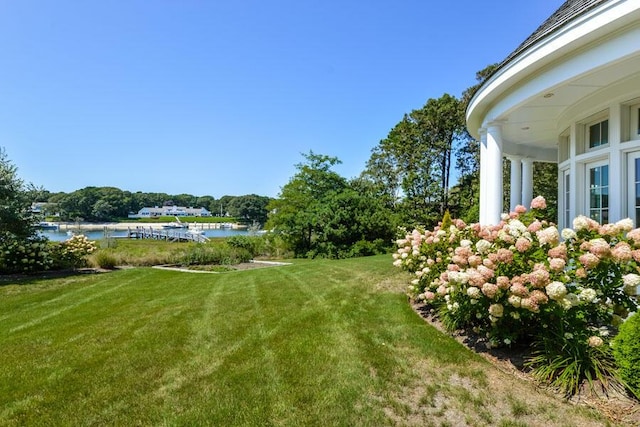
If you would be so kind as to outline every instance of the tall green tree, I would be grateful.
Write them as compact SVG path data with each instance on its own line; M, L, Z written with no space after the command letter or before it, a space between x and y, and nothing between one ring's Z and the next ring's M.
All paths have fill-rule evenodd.
M32 212L31 207L37 191L33 186L25 184L17 175L17 167L9 160L4 148L0 147L0 273L7 273L37 271L47 268L46 260L48 257L46 239L37 235L36 223L40 218Z
M36 233L35 224L38 218L33 213L30 208L33 201L30 193L31 189L27 187L23 181L17 176L17 167L9 160L4 148L0 147L0 240L6 240L23 239L31 237Z
M305 162L295 165L298 171L281 190L279 197L267 205L270 212L266 227L279 234L296 256L303 257L330 257L334 258L375 253L391 243L395 224L393 216L382 200L377 197L371 183L361 180L348 181L331 169L341 162L336 158L311 152L304 154Z
M260 196L253 194L240 196L233 199L229 202L228 209L230 215L246 223L257 223L262 225L266 223L268 213L267 206L270 200L270 197Z
M453 154L459 140L465 136L464 103L447 93L437 99L429 99L421 109L415 110L405 116L373 150L362 177L371 181L388 204L399 210L406 226L429 225L441 218L445 211L449 209L449 191Z

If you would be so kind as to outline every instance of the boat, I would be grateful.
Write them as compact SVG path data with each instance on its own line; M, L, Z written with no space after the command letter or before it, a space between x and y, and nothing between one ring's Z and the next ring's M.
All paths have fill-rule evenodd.
M186 233L191 234L200 235L204 235L204 232L202 228L200 226L200 229L196 223L195 222L191 228L190 226L186 232Z
M176 221L163 225L164 230L165 229L184 229L188 227L188 224L184 223L180 221L179 217L175 216Z
M55 223L44 221L42 221L38 223L37 227L44 230L55 230L59 229L59 225Z

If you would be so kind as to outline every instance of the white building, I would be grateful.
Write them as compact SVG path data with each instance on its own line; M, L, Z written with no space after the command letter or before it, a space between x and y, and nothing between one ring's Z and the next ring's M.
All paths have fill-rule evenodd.
M472 135L481 141L480 172L480 223L485 224L497 223L502 212L521 204L528 206L532 198L532 161L557 162L559 169L559 227L571 226L572 219L578 215L587 215L601 222L613 222L630 216L638 226L640 219L640 0L568 0L500 65L496 72L480 87L471 101L467 111L467 126ZM511 207L503 207L502 157L511 161Z
M148 218L162 216L187 216L192 217L211 216L211 212L204 208L181 207L175 206L163 206L161 207L145 207L139 210L137 214L129 214L129 218Z

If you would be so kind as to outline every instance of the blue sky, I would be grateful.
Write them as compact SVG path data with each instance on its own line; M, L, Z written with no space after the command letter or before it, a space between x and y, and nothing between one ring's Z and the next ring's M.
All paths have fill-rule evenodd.
M308 151L338 157L343 163L334 170L349 179L361 173L372 149L406 113L423 106L427 100L448 93L458 96L475 82L475 72L507 56L562 4L562 0L467 0L434 2L422 0L367 1L341 0L117 0L102 1L30 0L0 0L0 143L24 180L54 192L69 192L88 186L114 186L124 190L213 196L255 194L276 197Z

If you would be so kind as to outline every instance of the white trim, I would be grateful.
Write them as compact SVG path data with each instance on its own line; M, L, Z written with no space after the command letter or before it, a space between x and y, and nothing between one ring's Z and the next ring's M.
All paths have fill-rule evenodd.
M607 210L607 222L611 222L611 206L610 197L611 187L611 167L608 159L607 159L590 162L584 164L585 177L586 203L584 207L585 208L586 216L591 217L591 209L600 209L601 213L603 209ZM607 191L607 208L599 207L591 207L591 192L590 171L596 168L601 168L607 165L607 183L606 187ZM601 218L597 221L604 223ZM596 188L603 188L600 186Z
M521 102L539 94L543 94L579 75L617 61L621 58L637 54L637 43L640 27L621 35L617 31L640 21L640 3L636 0L619 0L605 2L530 46L514 58L485 82L473 97L467 110L467 122L472 133L481 126L482 120L494 120ZM602 40L598 46L590 45L596 40ZM562 61L552 68L551 64L555 61Z
M626 182L627 193L625 211L628 217L632 219L636 227L639 225L640 218L636 214L636 197L640 195L640 194L636 194L636 183L635 179L636 171L636 160L640 160L640 151L628 152L626 156L627 169L626 167L627 184Z

